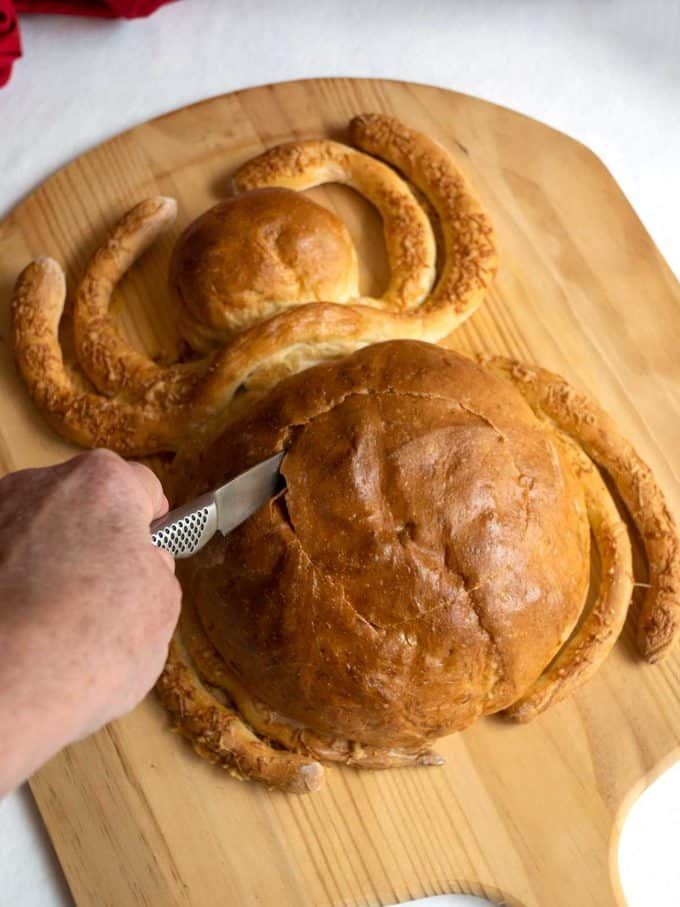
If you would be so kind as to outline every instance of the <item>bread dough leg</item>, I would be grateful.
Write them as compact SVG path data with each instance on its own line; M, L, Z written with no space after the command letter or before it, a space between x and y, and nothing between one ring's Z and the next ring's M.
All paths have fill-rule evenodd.
M529 690L504 713L521 722L529 721L549 706L565 698L585 683L600 667L616 643L625 622L633 587L632 555L627 527L621 519L611 496L596 468L578 445L566 436L557 437L575 474L582 483L587 511L593 536L600 556L601 576L597 599L558 654Z
M612 419L590 399L576 391L561 377L543 369L524 365L506 357L481 355L477 358L483 366L514 383L537 415L549 421L582 446L591 459L608 473L637 528L645 549L649 574L649 587L640 610L637 628L637 645L642 656L649 662L655 662L669 653L680 631L680 542L675 522L650 469L640 458L630 443L622 437Z
M202 681L226 692L230 700L234 702L245 723L258 734L283 746L290 751L304 754L313 758L365 768L378 769L414 765L441 765L444 759L427 747L414 751L363 746L359 743L314 733L309 729L291 722L253 697L238 683L205 633L194 607L185 600L178 632L181 636L184 649Z
M276 749L257 737L245 724L236 711L226 701L222 702L202 683L178 632L172 642L165 668L155 687L164 705L174 718L178 731L188 738L197 752L209 761L221 766L240 779L257 780L270 787L297 793L311 792L319 788L323 779L323 768L318 762L296 753Z

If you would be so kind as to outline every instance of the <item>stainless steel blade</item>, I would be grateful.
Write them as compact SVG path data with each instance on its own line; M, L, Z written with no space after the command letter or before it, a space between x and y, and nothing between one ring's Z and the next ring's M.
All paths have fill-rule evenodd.
M253 467L214 491L214 497L217 508L217 528L225 535L254 513L273 496L280 486L281 478L279 471L285 452L280 452Z
M168 551L176 558L190 557L202 548L218 530L226 534L256 512L282 485L279 468L285 452L280 452L253 467L214 491L209 492L173 511L151 525L151 540L155 545Z

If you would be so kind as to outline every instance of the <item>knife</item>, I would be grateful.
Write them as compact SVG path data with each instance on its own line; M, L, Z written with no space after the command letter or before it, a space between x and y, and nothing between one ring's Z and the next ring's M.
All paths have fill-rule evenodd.
M152 544L171 553L176 559L190 557L199 551L213 536L218 530L225 535L242 523L268 501L283 484L279 469L286 451L282 451L254 466L215 490L202 495L191 502L170 512L150 525Z

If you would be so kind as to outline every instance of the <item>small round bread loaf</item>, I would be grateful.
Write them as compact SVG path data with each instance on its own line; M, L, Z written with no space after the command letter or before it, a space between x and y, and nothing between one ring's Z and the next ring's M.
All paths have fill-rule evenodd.
M290 305L314 301L343 302L358 295L358 273L355 249L346 227L336 215L298 192L279 187L248 192L220 202L189 225L177 242L171 264L171 282L179 293L183 306L180 328L183 335L194 349L204 351L221 345L235 334Z
M589 576L589 530L582 489L547 430L514 387L460 354L423 343L399 340L369 347L335 363L321 365L283 381L207 449L187 479L187 498L214 487L283 446L288 450L282 466L286 490L226 538L219 535L182 569L185 595L195 608L207 636L242 689L296 727L369 746L412 751L485 715L509 706L535 681L571 632L583 607Z

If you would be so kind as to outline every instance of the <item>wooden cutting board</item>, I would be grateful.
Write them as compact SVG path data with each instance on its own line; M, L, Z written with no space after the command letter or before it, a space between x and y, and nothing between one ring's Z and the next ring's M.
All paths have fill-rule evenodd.
M638 661L629 628L604 667L584 691L526 727L491 718L441 743L447 767L372 773L330 768L322 792L298 798L236 781L196 757L185 742L168 732L166 715L152 696L126 718L58 756L31 781L33 790L78 905L134 905L385 905L427 893L469 891L524 907L602 907L622 901L616 877L617 832L626 809L650 778L669 762L680 741L680 651L655 668ZM129 337L156 355L176 348L174 306L164 286L172 240L185 224L224 195L231 170L266 146L296 137L342 136L350 116L363 111L387 111L443 142L473 181L496 225L502 266L487 303L450 341L456 349L500 351L556 370L596 397L616 418L654 469L677 514L680 500L674 467L680 442L679 395L680 288L601 160L584 146L542 124L480 100L430 87L383 81L328 79L262 87L212 99L146 123L97 147L54 175L22 203L1 226L0 464L5 470L56 461L72 451L46 428L16 377L8 344L7 314L12 281L31 256L48 253L64 263L72 285L107 228L133 203L156 192L179 198L180 214L176 229L140 262L122 284L116 306ZM345 218L359 246L366 290L378 287L386 275L378 219L351 191L335 187L313 193Z

